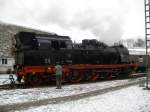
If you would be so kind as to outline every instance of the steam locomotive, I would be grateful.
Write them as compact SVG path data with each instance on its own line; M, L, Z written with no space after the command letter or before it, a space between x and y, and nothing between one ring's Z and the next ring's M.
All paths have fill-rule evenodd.
M56 62L60 62L63 68L63 73L62 80L65 82L78 82L82 80L96 80L105 78L109 78L110 79L116 77L128 77L132 71L133 72L136 68L138 66L134 64L130 64L129 59L129 53L127 48L122 45L114 46L108 46L104 43L98 41L94 39L89 40L87 39L82 40L82 43L78 44L72 42L69 36L62 36L55 34L38 34L31 32L20 32L15 35L16 44L15 49L16 47L15 56L15 64L16 74L18 78L18 82L19 81L23 78L25 82L33 86L38 85L44 82L51 82L56 79L55 78L55 72L54 67L56 63Z

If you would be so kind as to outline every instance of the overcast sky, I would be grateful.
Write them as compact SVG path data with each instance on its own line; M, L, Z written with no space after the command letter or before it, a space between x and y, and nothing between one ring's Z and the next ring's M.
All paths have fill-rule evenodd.
M131 38L144 37L144 0L0 0L0 20L6 22L25 26L43 30L57 33L57 34L70 36L73 40L80 41L86 38L94 38L110 43L115 42L123 38Z

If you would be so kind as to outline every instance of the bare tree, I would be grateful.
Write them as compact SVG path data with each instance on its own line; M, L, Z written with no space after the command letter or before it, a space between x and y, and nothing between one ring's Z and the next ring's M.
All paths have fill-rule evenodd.
M145 45L145 41L143 39L139 38L138 37L137 41L136 41L134 46L137 47L144 47Z

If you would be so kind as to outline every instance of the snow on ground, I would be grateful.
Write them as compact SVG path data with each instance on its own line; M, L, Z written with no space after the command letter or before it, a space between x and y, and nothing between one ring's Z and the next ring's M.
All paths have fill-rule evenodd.
M82 99L75 101L66 102L66 103L61 102L58 104L51 104L38 107L32 107L26 110L19 111L22 112L150 112L150 90L144 90L141 88L137 86L133 86L128 88L119 90L112 92L107 93L102 95Z
M6 84L10 83L9 76L9 74L0 74L0 85ZM16 79L15 75L13 73L13 77Z
M38 88L24 89L6 90L1 90L0 93L0 106L3 105L19 103L34 101L38 101L38 100L54 98L59 97L68 96L78 94L85 93L91 91L107 88L113 87L117 85L121 85L135 79L131 79L129 80L115 80L103 82L98 82L85 84L81 84L67 85L63 86L62 89L59 90L54 87L48 87Z

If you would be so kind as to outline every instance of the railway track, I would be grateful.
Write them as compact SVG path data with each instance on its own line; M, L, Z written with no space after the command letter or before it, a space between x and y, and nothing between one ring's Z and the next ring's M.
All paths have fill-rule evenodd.
M8 90L15 89L19 89L23 88L21 89L28 87L23 83L16 83L15 79L13 75L14 74L9 74L9 78L0 78L1 79L5 79L5 82L4 80L2 85L0 85L0 91L3 90ZM4 84L9 81L11 83Z
M50 104L56 104L72 101L81 99L94 96L103 94L114 91L125 88L135 85L136 85L143 82L144 81L146 80L143 78L138 78L136 79L132 79L130 80L129 78L128 82L122 83L115 86L105 88L101 88L97 90L93 90L88 92L72 95L67 96L63 96L54 98L42 99L37 101L33 101L20 103L13 104L0 106L1 109L2 107L2 112L6 112L14 110L21 110L26 109L30 107L34 107Z
M17 89L21 89L25 88L24 84L3 84L5 85L0 85L0 92L2 90L6 90Z
M0 90L6 89L10 89L10 85L12 84L3 84L5 85L0 85Z
M9 79L10 80L10 84L6 84L0 85L0 91L5 90L20 89L32 88L43 87L51 86L55 86L55 84L45 84L47 85L43 84L45 85L35 86L30 86L26 85L23 83L18 83L20 84L15 83L14 79L11 75ZM143 77L147 74L143 73L136 73L131 75L133 76L128 79L134 79L139 77ZM91 83L89 82L80 82L81 84L84 83ZM65 85L69 85L71 83L65 83ZM104 82L109 81L111 80L103 80ZM102 81L102 80L100 80L98 81ZM95 82L97 82L96 80Z

